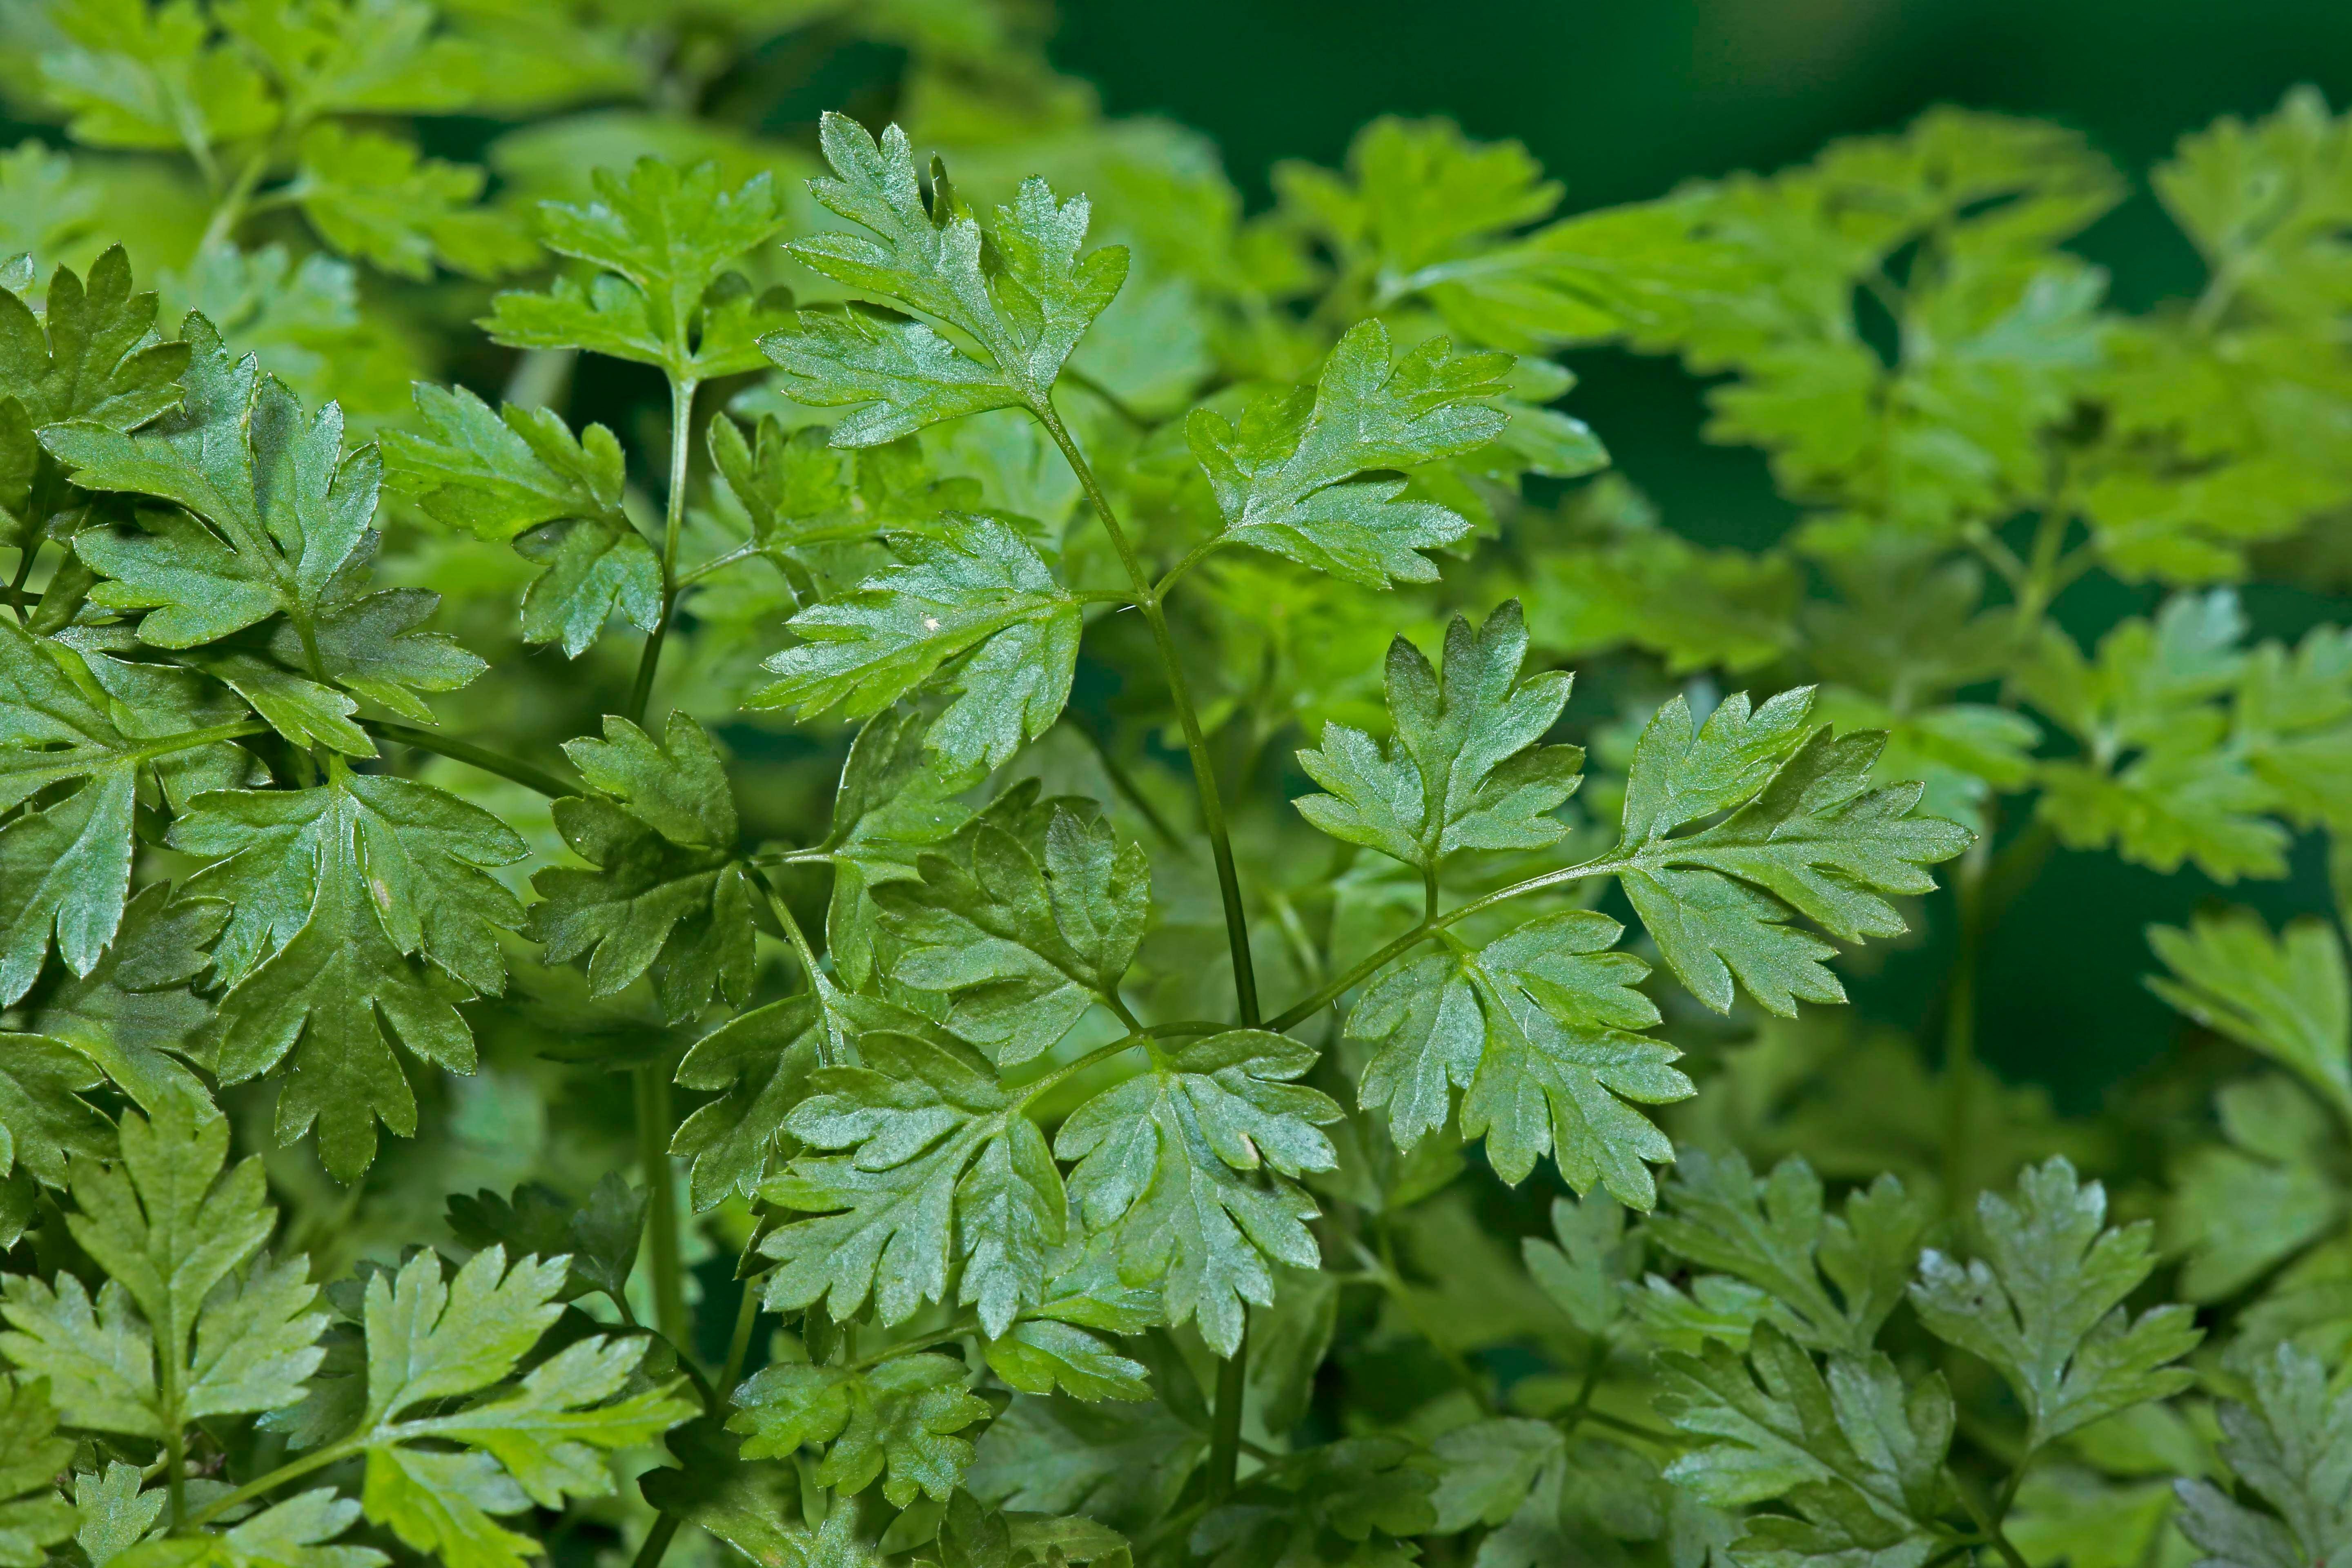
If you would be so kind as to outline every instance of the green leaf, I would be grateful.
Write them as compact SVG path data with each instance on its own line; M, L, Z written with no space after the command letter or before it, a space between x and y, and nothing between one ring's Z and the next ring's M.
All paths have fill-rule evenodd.
M1956 1422L1952 1400L1939 1373L1907 1384L1883 1353L1834 1356L1825 1376L1808 1354L1768 1324L1756 1330L1750 1364L1725 1345L1709 1344L1696 1355L1669 1352L1661 1357L1659 1410L1699 1444L1667 1467L1667 1477L1711 1505L1731 1508L1779 1498L1793 1507L1794 1516L1753 1515L1736 1548L1741 1561L1788 1563L1818 1561L1903 1562L1921 1558L1937 1539L1929 1528L1949 1501L1943 1467Z
M1564 539L1548 538L1530 561L1526 589L1532 637L1545 653L1573 658L1630 646L1660 657L1672 675L1719 668L1737 674L1771 664L1798 644L1797 615L1803 582L1796 562L1783 554L1700 549L1661 524L1656 508L1618 476L1610 474L1564 498L1558 515ZM1826 640L1817 635L1810 640L1816 654Z
M2038 813L2069 848L2115 848L2127 859L2168 873L2191 859L2217 880L2284 875L2286 833L2263 814L2278 803L2277 794L2252 767L2244 747L2228 741L2229 718L2218 701L2243 678L2247 658L2238 647L2246 625L2233 592L2218 590L2170 598L2152 619L2126 619L2101 637L2095 660L2086 660L2063 634L2049 629L2019 671L2020 684L2035 705L2074 735L2087 754L2042 763Z
M1544 179L1540 164L1518 142L1473 142L1450 120L1410 121L1386 115L1361 128L1349 147L1348 177L1293 162L1277 166L1274 179L1282 199L1339 247L1353 266L1366 272L1382 304L1414 294L1424 296L1450 322L1481 319L1483 258L1515 229L1547 216L1561 199L1561 185Z
M977 1306L985 1331L1001 1337L1019 1310L1044 1299L1048 1249L1063 1239L1066 1205L1061 1176L1035 1124L982 1058L942 1030L925 1027L865 1032L856 1042L860 1066L818 1067L809 1078L813 1093L783 1118L782 1129L814 1149L856 1151L846 1155L803 1155L760 1186L760 1196L782 1207L817 1216L781 1226L761 1240L761 1252L780 1261L767 1286L766 1303L778 1311L805 1308L822 1300L834 1321L848 1321L872 1299L884 1323L895 1323L946 1294L952 1261L961 1263L960 1300Z
M947 1025L1007 1068L1031 1059L1056 1044L1097 1002L1118 1008L1118 988L1138 949L1149 910L1149 863L1139 845L1118 846L1109 823L1094 802L1076 797L1039 798L1034 781L1009 789L940 847L918 858L919 879L886 882L869 890L900 951L889 968L895 980L950 997Z
M331 1173L350 1181L373 1161L378 1120L404 1137L415 1132L416 1104L385 1030L436 1066L469 1073L476 1063L472 1034L455 1004L504 988L505 964L496 933L523 924L520 905L486 869L522 857L522 840L490 815L430 786L391 776L352 774L335 762L324 785L299 791L224 792L202 796L173 829L174 847L217 858L185 885L192 895L228 900L235 908L215 952L215 973L232 986L220 1004L218 1072L225 1082L245 1081L292 1061L276 1109L277 1137L289 1146L318 1124L321 1156Z
M1588 1437L1569 1439L1550 1423L1507 1418L1481 1421L1447 1432L1432 1447L1441 1476L1433 1500L1441 1532L1483 1523L1500 1526L1481 1543L1477 1561L1486 1568L1528 1568L1591 1556L1609 1560L1622 1552L1613 1542L1654 1541L1666 1533L1674 1493L1649 1461L1622 1447Z
M2021 1173L2015 1201L1992 1193L1981 1194L1976 1212L1988 1258L1966 1266L1932 1248L1923 1256L1910 1299L1930 1332L1991 1363L2010 1384L2029 1414L2032 1447L2140 1402L2165 1398L2189 1385L2193 1374L2170 1365L2201 1340L2189 1308L2155 1307L2133 1321L2121 1303L2155 1268L2152 1227L2144 1222L2116 1229L2105 1229L2105 1194L2099 1183L2080 1184L2067 1160L2058 1157Z
M287 193L330 247L404 278L430 279L436 261L460 271L487 277L530 265L540 259L538 247L499 216L474 207L486 181L485 170L420 156L415 145L390 136L323 121L306 130L297 149L298 171Z
M1922 786L1871 787L1867 780L1885 738L1865 731L1832 739L1829 728L1806 726L1813 691L1800 688L1752 710L1744 693L1727 699L1698 726L1680 695L1665 705L1643 731L1628 776L1622 843L1607 860L1666 962L1694 995L1719 1012L1734 1001L1734 977L1769 1011L1794 1016L1797 1000L1843 1002L1843 988L1823 963L1836 949L1789 921L1793 911L1847 941L1898 935L1907 925L1884 895L1926 893L1935 885L1925 867L1958 856L1971 837L1956 824L1910 815ZM1675 831L1727 811L1731 814L1695 832Z
M1348 1019L1348 1035L1377 1043L1360 1082L1360 1104L1386 1112L1392 1138L1407 1149L1446 1121L1451 1088L1462 1087L1461 1122L1465 1138L1486 1136L1489 1163L1509 1183L1526 1179L1538 1156L1548 1152L1580 1194L1598 1184L1631 1207L1648 1209L1656 1193L1646 1164L1673 1159L1673 1146L1649 1120L1627 1103L1668 1103L1694 1093L1689 1079L1670 1065L1681 1053L1641 1033L1660 1020L1655 1005L1633 987L1649 971L1638 958L1612 951L1623 928L1596 911L1565 910L1538 918L1478 950L1448 939L1444 951L1401 963L1368 985Z
M1207 1437L1162 1403L1095 1406L1064 1395L1046 1398L1020 1395L982 1436L966 1482L978 1496L1008 1507L1055 1514L1078 1513L1131 1531L1143 1530L1166 1516L1207 1455Z
M864 582L843 598L805 607L786 625L802 641L768 658L763 667L782 678L751 695L754 708L793 708L809 718L839 705L851 719L877 713L934 681L955 698L930 726L927 739L950 768L1002 766L1025 742L1045 733L1066 704L1082 626L1078 600L1061 586L1031 543L992 517L947 512L941 537L897 536L892 547L907 560Z
M453 1568L521 1568L532 1542L499 1526L492 1516L611 1493L614 1482L604 1454L646 1443L698 1413L698 1406L665 1384L626 1392L647 1343L643 1338L592 1337L572 1342L508 1384L558 1315L565 1269L562 1259L507 1261L503 1247L492 1245L446 1279L438 1256L422 1251L398 1270L373 1274L364 1297L368 1395L357 1427L339 1441L365 1454L364 1511L414 1549L436 1554ZM484 1395L451 1409L446 1403L463 1395Z
M1302 796L1294 803L1311 824L1345 842L1373 847L1427 872L1461 849L1532 849L1556 843L1568 828L1550 815L1580 783L1581 748L1539 744L1568 700L1570 680L1564 672L1546 672L1520 681L1528 641L1517 601L1508 601L1476 631L1460 616L1448 626L1442 677L1411 642L1401 637L1391 643L1385 685L1395 739L1388 747L1343 724L1327 725L1320 748L1298 752L1300 765L1331 794Z
M2289 1068L2352 1123L2352 984L2348 985L2342 943L2326 921L2309 917L2291 922L2276 939L2252 910L2199 915L2187 929L2149 927L2148 942L2174 976L2148 976L2147 986L2176 1010Z
M95 1568L100 1568L135 1545L153 1528L169 1500L168 1488L161 1486L143 1491L141 1468L116 1460L108 1462L102 1475L77 1471L72 1481L77 1524L74 1538Z
M1606 1333L1623 1310L1625 1291L1638 1269L1643 1249L1641 1239L1627 1233L1624 1208L1604 1194L1589 1194L1579 1199L1555 1198L1550 1211L1556 1243L1535 1237L1522 1239L1522 1257L1534 1281L1580 1331L1596 1335Z
M925 742L929 719L911 707L879 713L861 728L844 764L825 844L837 858L826 923L830 962L847 984L870 986L877 963L878 911L870 895L871 888L884 881L917 878L919 855L952 837L972 815L954 799L975 780L965 772L943 768Z
M857 1037L870 1029L920 1030L920 1023L886 1002L840 991L819 971L807 993L744 1012L697 1041L678 1065L675 1080L686 1088L719 1092L688 1116L672 1139L671 1153L692 1160L689 1182L694 1207L707 1211L730 1195L749 1196L770 1173L790 1114L810 1093L810 1076L817 1068L853 1066Z
M699 1527L735 1548L762 1568L802 1568L814 1556L807 1529L791 1516L800 1510L799 1468L790 1461L741 1461L740 1442L716 1421L705 1416L675 1430L666 1439L670 1450L681 1462L678 1468L657 1467L645 1471L638 1482L644 1500L664 1513Z
M422 434L388 430L382 440L388 483L437 523L477 538L511 542L526 558L544 563L521 602L522 631L527 642L560 642L569 658L584 652L616 611L640 630L651 631L660 616L661 581L658 557L625 511L625 461L618 443L603 425L589 425L576 439L553 411L507 404L496 414L470 391L417 384L414 393Z
M19 1168L47 1188L62 1189L67 1185L68 1156L104 1161L113 1153L113 1132L105 1119L80 1094L102 1082L102 1076L89 1059L62 1043L32 1034L0 1034L0 1179Z
M515 1188L510 1199L486 1189L470 1197L452 1194L446 1204L449 1230L462 1245L479 1250L495 1245L506 1247L512 1256L565 1256L571 1265L562 1299L571 1300L593 1289L620 1300L635 1265L644 1227L647 1194L632 1188L617 1172L606 1171L584 1205L574 1205L543 1186L530 1184Z
M33 1568L46 1561L45 1549L73 1535L76 1511L55 1489L55 1478L69 1463L75 1445L57 1434L58 1413L49 1401L47 1380L17 1380L0 1373L0 1563L9 1568Z
M75 500L53 460L47 460L34 432L61 421L82 420L120 431L134 430L176 405L190 351L186 343L152 342L158 299L153 292L133 293L131 268L121 247L104 251L89 269L87 280L61 267L51 276L40 316L34 313L20 291L0 289L0 541L21 547L37 542L52 517Z
M213 963L209 951L229 912L222 903L201 900L173 900L170 887L159 884L143 889L129 901L114 942L87 976L66 975L29 997L27 1025L39 1034L63 1041L94 1063L142 1109L152 1111L172 1096L204 1096L202 1084L179 1058L207 1060L209 1044L202 1037L213 1016L210 1003L192 994L191 984Z
M327 1323L303 1258L278 1262L260 1251L276 1223L258 1159L226 1171L228 1124L209 1108L174 1101L149 1121L129 1114L121 1121L121 1163L76 1162L68 1232L108 1277L93 1300L78 1277L60 1272L54 1283L10 1275L0 1287L0 1352L17 1364L42 1366L66 1421L136 1438L167 1439L201 1417L264 1412L296 1403L324 1352L318 1341Z
M2178 1289L2189 1301L2210 1301L2230 1297L2273 1268L2337 1228L2346 1212L2347 1194L2329 1169L2326 1152L2338 1136L2341 1124L2292 1080L2273 1075L2224 1086L2214 1097L2226 1146L2199 1146L2173 1163L2161 1226L2167 1253L2186 1254Z
M1769 1293L1775 1326L1811 1349L1855 1355L1865 1353L1905 1294L1934 1211L1890 1174L1849 1195L1843 1215L1825 1213L1822 1183L1801 1156L1782 1160L1766 1178L1756 1178L1743 1155L1679 1151L1675 1178L1666 1190L1667 1210L1647 1220L1646 1233L1671 1252Z
M226 778L235 779L250 760L218 742L228 738L204 721L219 716L179 704L179 693L145 684L123 684L130 703L114 700L95 676L104 669L109 680L134 668L97 655L89 664L59 644L35 637L10 619L0 623L0 806L26 803L60 784L87 779L81 788L30 807L0 827L0 887L8 912L0 928L0 1001L22 998L38 977L52 938L68 970L79 977L92 973L123 919L131 871L133 811L150 767L172 789L217 766L222 752L235 759Z
M135 1546L112 1561L121 1568L379 1568L392 1560L373 1547L333 1543L361 1517L362 1504L338 1496L331 1488L300 1492L216 1533L160 1537Z
M70 135L85 146L210 153L211 147L268 132L278 116L264 75L232 39L216 37L208 18L190 9L153 9L131 0L81 0L47 9L54 41L37 58L42 94L68 113Z
M747 1458L792 1456L804 1444L828 1445L814 1473L816 1483L853 1494L881 1479L886 1499L903 1509L920 1494L943 1502L959 1484L973 1456L972 1445L956 1433L992 1415L992 1407L968 1391L966 1366L950 1356L926 1352L895 1357L867 1370L785 1363L772 1363L749 1379L734 1395L739 1409L727 1422L731 1430L750 1435L742 1451Z
M591 995L612 996L650 972L663 1013L672 1023L690 1019L708 1006L715 988L733 1001L747 995L755 967L751 888L742 866L737 818L721 757L704 730L684 712L672 712L659 743L626 720L606 715L603 739L583 738L565 742L565 752L596 794L557 800L554 819L567 844L594 869L553 867L536 872L532 883L543 900L531 910L530 935L546 944L549 962L563 963L585 954Z
M1389 334L1377 319L1351 327L1325 361L1314 391L1268 395L1249 405L1237 426L1210 409L1196 410L1187 420L1186 437L1214 493L1227 539L1368 586L1437 580L1437 568L1416 552L1450 544L1469 531L1465 519L1433 502L1400 499L1407 481L1381 474L1461 454L1484 445L1504 430L1507 416L1485 401L1504 391L1509 356L1484 353L1456 354L1444 338L1432 340L1391 363Z
M1003 1336L988 1340L983 1349L990 1369L1009 1385L1025 1394L1044 1395L1057 1388L1081 1400L1149 1400L1152 1395L1146 1366L1117 1352L1105 1333L1133 1334L1161 1321L1160 1295L1155 1284L1130 1285L1118 1276L1116 1233L1086 1236L1083 1216L1073 1212L1063 1227L1063 1240L1045 1251L1043 1299L1025 1310ZM1269 1365L1263 1353L1254 1365L1263 1374ZM1263 1336L1270 1326L1263 1315L1258 1325ZM1293 1296L1313 1296L1312 1285Z
M981 356L975 359L920 321L886 317L869 310L803 313L797 327L762 339L761 347L785 371L785 395L812 405L856 408L834 431L835 445L859 447L895 439L941 419L1001 406L1024 405L1045 414L1062 365L1126 279L1128 252L1115 246L1080 256L1091 213L1085 196L1060 202L1043 179L1028 178L986 235L935 160L927 207L906 133L893 124L879 142L846 116L827 112L821 122L821 143L835 175L809 183L818 203L868 232L827 231L791 243L800 262L860 293L892 300L966 336Z
M693 383L757 369L763 363L755 343L758 334L782 320L791 297L781 289L755 298L740 275L726 270L731 261L777 233L786 217L765 173L730 191L714 162L686 169L646 156L623 175L606 169L593 173L596 198L585 204L541 203L541 236L549 247L600 269L589 288L560 278L548 293L500 293L483 324L496 342L521 348L578 348L660 366L677 380Z
M2343 1479L2352 1468L2352 1393L2331 1393L2323 1363L2290 1345L2252 1366L2252 1403L2224 1402L2219 1408L2223 1456L2239 1479L2276 1510L2278 1518L2257 1513L2205 1479L2177 1482L2180 1531L2209 1554L2203 1561L2228 1568L2320 1568L2352 1546L2352 1500Z
M182 649L214 641L280 612L299 626L314 624L347 588L337 574L369 539L381 468L373 447L344 455L342 413L333 403L309 417L281 382L261 374L252 356L234 361L209 321L193 316L184 330L191 350L183 406L129 434L84 419L45 428L43 445L73 469L74 482L87 489L145 494L173 502L194 515L144 513L142 531L85 531L74 542L80 559L109 580L92 591L93 603L143 612L140 636L152 646Z
M1214 1568L1267 1568L1301 1562L1333 1562L1319 1554L1316 1537L1327 1531L1360 1547L1339 1562L1407 1563L1413 1559L1400 1543L1430 1529L1437 1517L1430 1498L1435 1485L1411 1441L1394 1436L1347 1437L1309 1450L1289 1464L1263 1472L1237 1491L1233 1500L1211 1510L1192 1531L1187 1544ZM1401 1542L1384 1552L1386 1540Z
M1131 1284L1160 1279L1167 1319L1175 1324L1196 1320L1202 1336L1220 1356L1231 1356L1240 1341L1246 1305L1272 1300L1272 1263L1315 1268L1320 1253L1305 1222L1318 1214L1312 1200L1287 1178L1334 1167L1337 1155L1320 1129L1344 1114L1320 1092L1292 1082L1312 1066L1317 1053L1298 1043L1257 1030L1235 1030L1193 1039L1158 1053L1150 1068L1095 1096L1069 1116L1055 1137L1055 1153L1077 1163L1069 1179L1069 1194L1093 1232L1117 1229L1118 1275Z

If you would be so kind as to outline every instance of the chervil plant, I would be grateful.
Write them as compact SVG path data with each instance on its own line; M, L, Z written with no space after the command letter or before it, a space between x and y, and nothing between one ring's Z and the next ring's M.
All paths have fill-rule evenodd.
M2053 128L1947 110L1789 171L1570 217L1524 150L1396 120L1367 128L1342 172L1285 167L1273 211L1246 218L1207 148L1168 125L1101 121L993 8L49 0L8 7L10 93L79 144L0 161L18 257L0 284L0 1566L277 1568L752 1561L771 1568L1640 1564L2317 1568L2352 1550L2352 991L2336 924L2217 907L2148 940L2196 1047L2099 1118L2064 1118L1978 1060L1979 956L2006 910L2062 848L2224 882L2276 878L2352 825L2352 632L2250 644L2239 581L2338 586L2352 476L2352 127L2309 95L2189 138L2153 184L2210 270L2197 300L2127 317L2065 243L2126 190L2083 142ZM1675 355L1714 383L1710 437L1762 447L1801 521L1767 551L1704 550L1665 525L1561 400L1597 344ZM856 37L898 45L898 115L825 113L809 146L756 133L782 89ZM1933 1043L1852 1017L1847 981L1916 930L1945 969ZM426 154L500 121L478 165Z

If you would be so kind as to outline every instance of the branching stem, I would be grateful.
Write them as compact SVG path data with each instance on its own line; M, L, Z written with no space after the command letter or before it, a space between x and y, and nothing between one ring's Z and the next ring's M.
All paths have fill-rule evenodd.
M671 381L671 447L664 534L661 555L662 597L656 626L647 634L625 716L642 727L681 585L677 564L683 526L696 381L673 374Z
M535 765L424 727L398 721L363 719L361 727L380 737L468 764L551 798L580 795L583 787Z

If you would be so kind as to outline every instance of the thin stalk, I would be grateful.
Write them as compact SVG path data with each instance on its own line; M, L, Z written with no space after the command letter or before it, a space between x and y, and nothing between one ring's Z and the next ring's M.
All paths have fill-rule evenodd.
M654 1287L656 1327L683 1358L690 1355L689 1326L683 1298L681 1255L674 1167L667 1149L673 1133L669 1068L667 1059L635 1068L635 1117L639 1155L648 1195L650 1259Z
M1999 1521L1990 1515L1974 1495L1973 1489L1955 1475L1954 1489L1963 1507L1988 1543L2000 1552L2009 1568L2032 1568L2018 1548L2008 1539Z
M626 717L642 726L681 584L677 568L686 500L686 483L690 447L692 403L698 384L693 380L674 376L670 382L672 437L661 569L663 587L660 611L656 626L647 635L631 693Z
M247 214L247 203L272 159L278 141L271 137L256 147L214 209L197 248L200 253L232 240L236 227Z
M466 763L551 798L582 794L581 787L535 765L420 726L397 721L365 719L359 721L362 728L382 738Z
M175 1529L187 1519L185 1493L185 1451L184 1428L175 1419L170 1425L166 1437L166 1479L168 1493L168 1514ZM178 1404L175 1389L172 1385L175 1380L172 1355L158 1358L163 1375L163 1402L165 1409L177 1411Z
M721 1375L715 1386L722 1402L726 1399L741 1374L760 1310L760 1277L754 1276L742 1280L742 1294Z
M1410 949L1455 923L1515 898L1589 877L1613 874L1636 863L1631 856L1612 856L1532 877L1484 896L1450 911L1428 917L1264 1026L1276 1034L1296 1026Z
M1246 1305L1243 1332L1233 1354L1223 1362L1218 1377L1207 1466L1208 1495L1212 1502L1222 1501L1234 1490L1242 1440L1241 1428L1247 1373L1248 1328Z
M26 622L28 595L26 589L44 541L37 537L20 547L19 557L9 590L9 597L20 626Z
M1246 921L1226 822L1212 760L1159 597L1098 480L1050 403L1042 401L1033 410L1064 455L1110 538L1153 636L1190 756L1219 882L1241 1022L1247 1027L1259 1023L1259 1008Z
M313 1451L281 1466L189 1514L181 1517L183 1529L196 1529L237 1508L258 1500L281 1485L361 1452L366 1445L362 1439L348 1438Z
M1605 1412L1587 1408L1580 1415L1580 1420L1585 1423L1602 1426L1664 1447L1685 1447L1691 1446L1691 1440L1679 1433L1654 1427Z
M672 1515L661 1514L656 1519L636 1556L633 1560L632 1568L657 1568L680 1527L680 1521Z
M1966 1175L1975 1131L1976 1089L1979 1071L1976 1052L1978 979L1984 929L1985 838L1979 837L1965 854L1953 885L1958 924L1957 946L1945 1010L1944 1070L1945 1114L1943 1168L1947 1206L1956 1213L1963 1201Z

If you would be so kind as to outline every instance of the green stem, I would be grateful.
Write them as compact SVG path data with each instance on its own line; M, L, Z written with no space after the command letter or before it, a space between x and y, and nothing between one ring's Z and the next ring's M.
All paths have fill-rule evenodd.
M654 1289L656 1326L682 1359L691 1355L688 1324L683 1297L681 1253L674 1167L667 1149L673 1134L669 1065L666 1058L634 1068L636 1129L640 1159L648 1195L650 1258Z
M1232 541L1223 533L1213 536L1194 547L1161 577L1151 591L1163 599L1173 585L1210 555Z
M265 721L251 720L230 722L177 733L143 742L128 754L133 762L142 762L223 742L270 732L271 728Z
M760 1310L760 1279L755 1276L742 1279L742 1293L721 1375L715 1386L722 1402L728 1398L741 1374Z
M746 869L762 892L808 978L812 992L817 992L823 984L818 958L810 941L778 889L756 863L746 862Z
M633 1560L632 1568L657 1568L680 1527L680 1521L672 1515L663 1514L657 1517L637 1554Z
M1692 1441L1676 1432L1656 1428L1605 1412L1588 1409L1580 1416L1582 1422L1605 1427L1668 1447L1688 1447Z
M19 548L19 557L9 590L9 598L20 626L26 623L28 596L26 588L44 541L43 537L36 537Z
M1032 409L1062 452L1103 524L1129 577L1154 639L1189 752L1220 887L1240 1016L1244 1027L1259 1023L1259 1007L1245 915L1227 826L1212 761L1160 601L1097 479L1048 400L1039 402Z
M231 241L237 226L247 215L247 204L261 178L265 175L278 141L274 136L258 143L213 211L197 248L200 253Z
M1988 1543L1999 1552L2009 1568L2032 1568L2018 1548L2008 1539L1999 1521L1990 1514L1975 1496L1971 1488L1958 1477L1953 1476L1953 1489L1963 1507Z
M168 1515L175 1531L187 1518L185 1497L185 1451L184 1428L175 1419L169 1426L166 1442L166 1479L168 1496ZM171 1385L174 1381L172 1357L168 1354L160 1358L164 1378L163 1403L166 1410L177 1410L176 1391Z
M1965 854L1953 885L1958 926L1957 944L1946 1005L1944 1054L1945 1128L1942 1164L1948 1210L1958 1213L1963 1202L1969 1158L1974 1144L1976 1089L1979 1073L1976 1053L1978 979L1984 927L1985 839L1980 837Z
M1223 1501L1234 1490L1242 1440L1241 1428L1247 1375L1248 1328L1246 1305L1243 1331L1233 1354L1223 1362L1218 1377L1207 1466L1208 1496L1212 1502Z
M379 737L466 763L551 798L580 795L583 787L534 765L424 727L397 721L366 719L360 721L362 727Z
M1632 856L1613 855L1530 878L1484 896L1450 911L1428 917L1264 1026L1272 1032L1284 1032L1312 1016L1318 1011L1410 949L1457 922L1519 896L1594 876L1615 874L1636 863Z
M660 611L656 626L647 635L631 693L626 718L642 726L681 584L677 567L685 510L693 399L698 384L691 379L674 376L670 380L672 438L661 568L663 586Z
M286 1483L361 1452L366 1445L361 1438L353 1437L324 1447L270 1471L184 1518L181 1528L192 1530L203 1526L231 1510L258 1500Z

